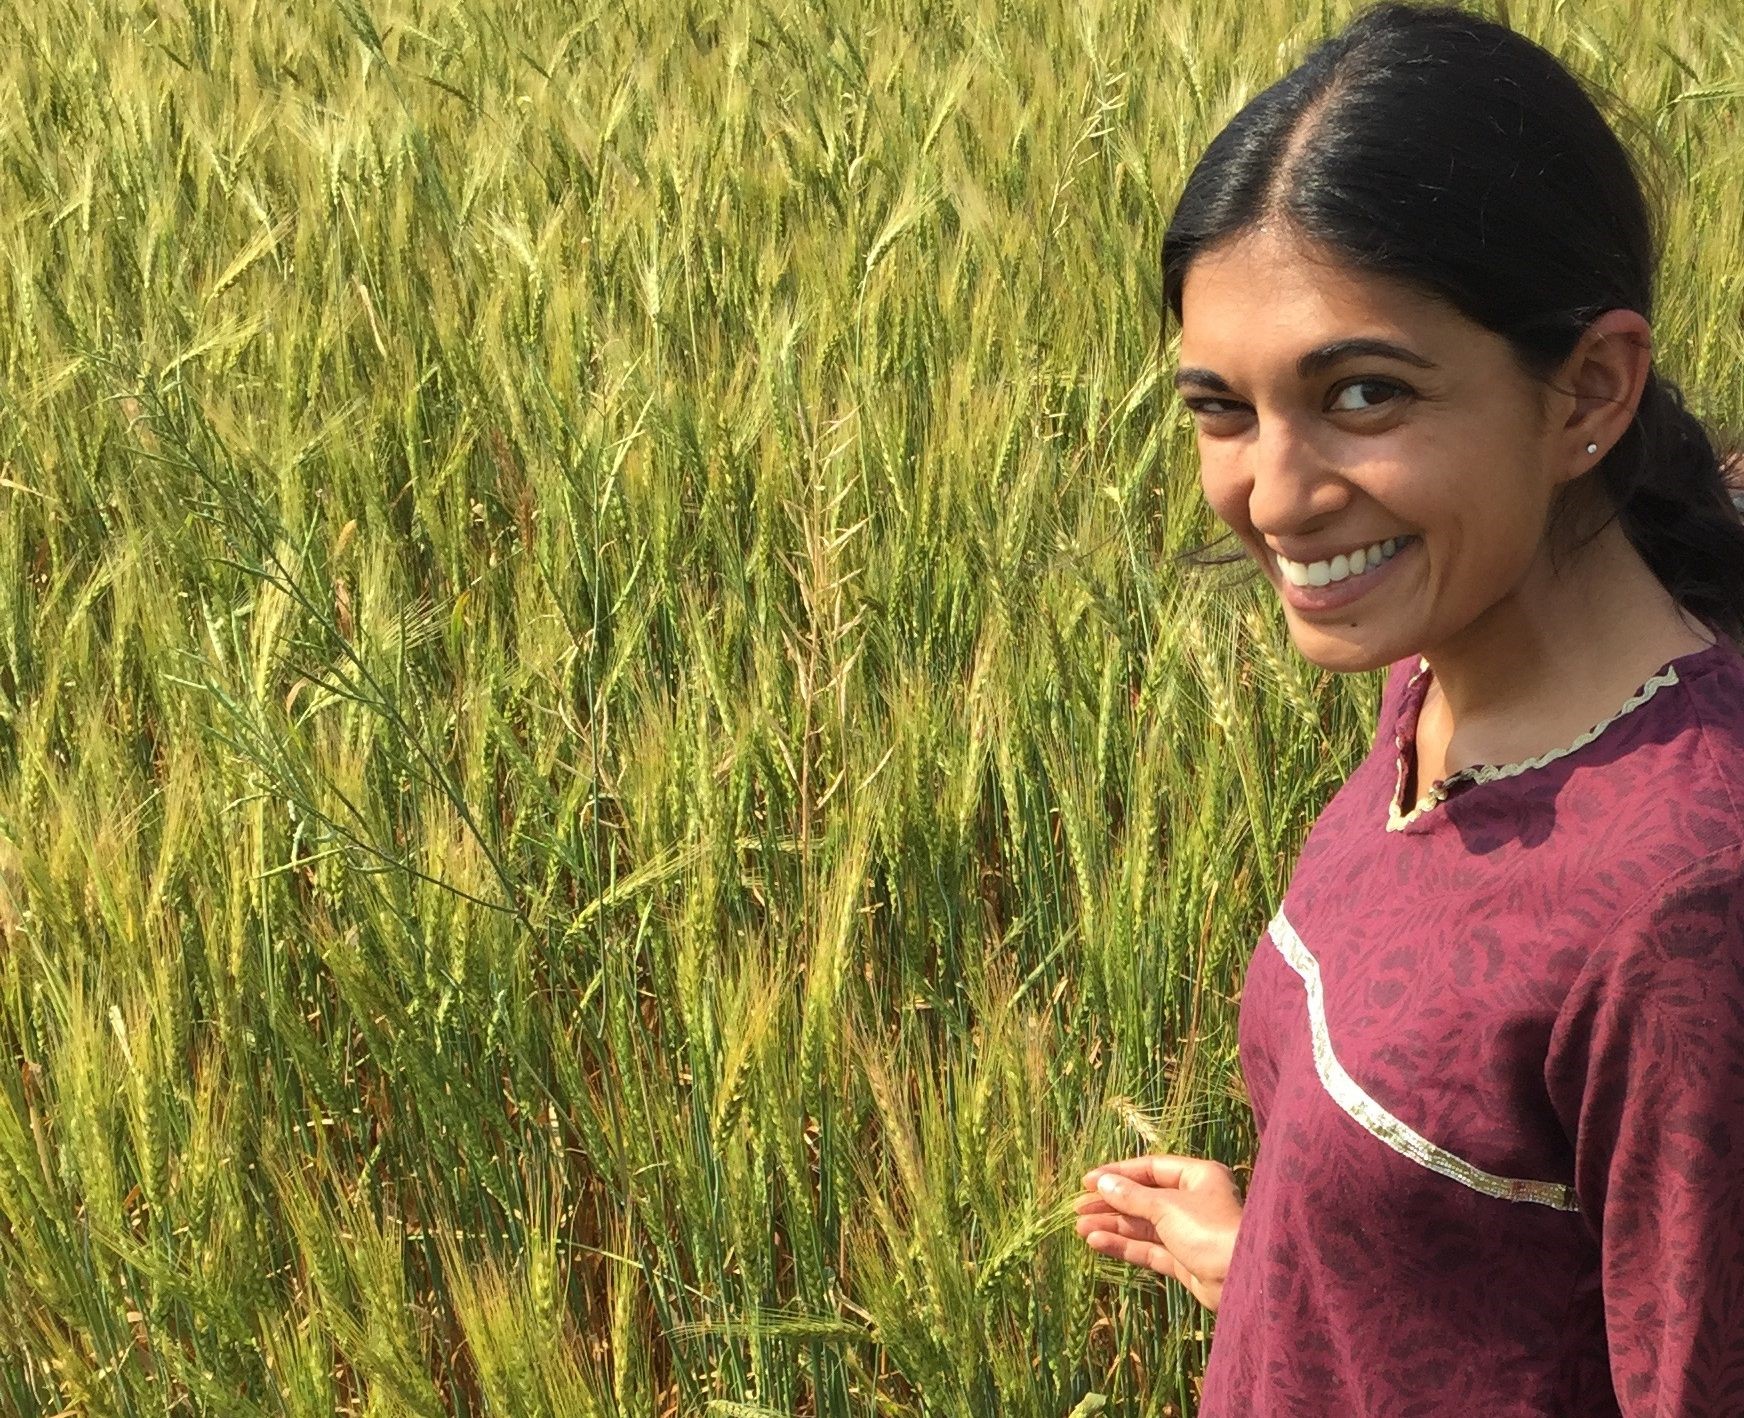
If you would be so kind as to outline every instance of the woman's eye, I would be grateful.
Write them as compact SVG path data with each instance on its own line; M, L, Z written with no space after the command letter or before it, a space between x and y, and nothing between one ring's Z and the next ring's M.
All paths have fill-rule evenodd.
M1338 391L1333 406L1336 411L1359 412L1372 410L1406 392L1402 386L1390 381L1375 379L1364 379L1351 382ZM1380 391L1385 397L1367 402L1341 402L1346 396L1356 391L1363 391L1362 398L1367 399L1369 390Z

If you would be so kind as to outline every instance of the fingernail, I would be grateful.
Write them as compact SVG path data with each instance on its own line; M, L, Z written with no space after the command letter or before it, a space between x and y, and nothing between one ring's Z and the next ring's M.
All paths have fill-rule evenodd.
M1097 1184L1099 1189L1105 1193L1113 1193L1119 1188L1119 1180L1111 1175L1102 1175Z

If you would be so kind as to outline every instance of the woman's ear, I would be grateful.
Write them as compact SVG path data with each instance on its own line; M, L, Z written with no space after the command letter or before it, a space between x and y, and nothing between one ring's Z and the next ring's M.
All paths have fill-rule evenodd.
M1652 338L1650 323L1638 312L1627 309L1611 309L1590 322L1561 368L1556 384L1563 397L1564 422L1552 435L1558 446L1559 462L1571 479L1591 469L1621 438L1634 419L1651 368Z

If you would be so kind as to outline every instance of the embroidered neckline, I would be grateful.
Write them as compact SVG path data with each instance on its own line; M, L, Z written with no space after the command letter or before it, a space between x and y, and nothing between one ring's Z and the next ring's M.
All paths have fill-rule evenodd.
M1472 765L1434 782L1407 813L1401 810L1407 772L1406 757L1405 712L1416 700L1416 710L1411 716L1411 747L1414 754L1418 718L1422 705L1416 686L1430 673L1427 658L1419 656L1418 666L1403 688L1395 738L1396 781L1389 803L1387 831L1399 831L1450 798L1453 789L1467 782L1477 784L1507 778L1544 767L1579 750L1599 737L1606 729L1653 698L1659 690L1681 682L1676 667L1679 662L1711 654L1723 641L1717 642L1673 659L1646 680L1613 714L1581 733L1570 744L1516 763Z

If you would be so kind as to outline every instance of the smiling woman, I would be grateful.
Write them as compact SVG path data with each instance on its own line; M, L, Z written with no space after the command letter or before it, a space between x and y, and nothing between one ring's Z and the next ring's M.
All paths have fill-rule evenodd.
M1094 1248L1178 1279L1218 1315L1201 1414L1715 1415L1744 1413L1744 1172L1730 1150L1744 1131L1744 567L1744 530L1711 435L1653 364L1655 235L1638 168L1581 85L1550 53L1506 28L1452 8L1384 4L1365 13L1237 115L1194 168L1163 243L1163 291L1182 332L1176 383L1195 419L1205 499L1275 590L1299 653L1335 672L1389 668L1371 753L1317 820L1242 988L1239 1046L1261 1144L1245 1199L1222 1162L1174 1156L1123 1159L1088 1173L1077 1229Z
M1289 225L1266 222L1198 252L1183 280L1182 389L1198 423L1203 485L1211 506L1279 585L1305 655L1333 669L1373 669L1417 650L1438 663L1442 686L1491 676L1498 647L1565 640L1580 619L1608 621L1614 609L1631 617L1636 639L1678 632L1678 603L1630 541L1627 522L1614 517L1588 532L1578 554L1554 534L1553 514L1581 500L1589 520L1608 494L1593 482L1602 450L1625 441L1650 372L1650 327L1636 310L1616 307L1590 320L1553 375L1534 375L1507 337L1478 323L1446 299L1396 277L1338 264L1330 251ZM1388 563L1390 590L1355 615L1336 614L1382 586L1379 579L1335 588L1338 556L1390 539L1412 546L1413 587ZM1709 446L1706 473L1718 491L1718 463ZM1689 644L1710 639L1692 627L1680 632Z

